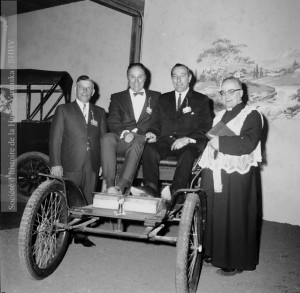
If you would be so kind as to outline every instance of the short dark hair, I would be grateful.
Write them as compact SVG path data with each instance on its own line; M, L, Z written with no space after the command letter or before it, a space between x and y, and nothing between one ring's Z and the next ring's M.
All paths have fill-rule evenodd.
M172 67L171 72L171 77L173 73L173 70L178 67L185 67L187 71L189 76L193 74L192 73L190 69L189 70L188 66L185 65L180 63L177 63Z
M129 73L129 72L133 67L137 67L141 68L144 72L144 73L147 78L147 70L145 66L141 63L132 63L128 66L127 71L127 77Z
M94 81L89 78L90 77L86 75L83 75L79 76L76 82L77 83L82 80L86 81L90 81L94 86Z
M223 79L222 84L227 81L229 80L236 81L238 85L242 90L243 88L243 87L242 83L240 79L233 76L228 76L230 77L225 77L227 78Z

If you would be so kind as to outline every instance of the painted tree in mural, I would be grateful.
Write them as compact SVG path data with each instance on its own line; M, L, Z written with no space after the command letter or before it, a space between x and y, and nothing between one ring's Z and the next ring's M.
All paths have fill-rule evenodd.
M215 83L219 85L226 76L233 73L231 68L242 68L246 65L247 66L255 63L248 57L241 56L242 50L247 45L243 44L234 45L230 40L226 39L218 39L212 43L212 47L203 51L197 58L197 62L198 64L202 63L206 68L206 73L211 76Z

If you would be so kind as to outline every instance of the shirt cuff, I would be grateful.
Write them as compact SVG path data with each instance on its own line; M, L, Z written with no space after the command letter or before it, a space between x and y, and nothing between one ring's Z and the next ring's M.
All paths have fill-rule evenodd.
M188 142L191 143L196 143L196 140L191 138L187 137L188 138Z
M121 133L120 138L121 139L123 139L125 135L126 134L131 132L129 130L125 130Z

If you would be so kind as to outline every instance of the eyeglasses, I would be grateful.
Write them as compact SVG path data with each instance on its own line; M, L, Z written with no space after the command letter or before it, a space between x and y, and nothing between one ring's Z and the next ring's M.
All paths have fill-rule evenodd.
M227 95L231 96L237 91L242 90L240 89L229 89L231 90L223 91L224 90L219 91L219 92L222 97Z
M81 85L77 84L77 88L81 91L91 92L92 91L92 87L85 87Z

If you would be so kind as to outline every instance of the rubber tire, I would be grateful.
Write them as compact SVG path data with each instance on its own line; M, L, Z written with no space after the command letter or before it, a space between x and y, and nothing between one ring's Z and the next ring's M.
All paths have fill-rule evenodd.
M66 230L56 233L54 230L55 226L53 225L44 226L43 224L52 223L59 218L59 223L67 224L69 220L69 211L68 213L66 198L63 193L64 190L63 183L56 180L47 180L40 185L33 193L26 205L21 221L19 232L18 244L19 248L19 255L21 266L25 273L32 279L40 280L45 278L54 272L61 262L69 246L69 242L70 232ZM51 217L51 212L54 212L55 205L48 203L51 196L58 199L57 209L61 210L60 217ZM42 256L47 255L43 252L49 251L51 247L51 256L42 268L37 262L44 259L35 255L41 253ZM54 239L57 241L55 251L52 250L53 246L47 245L49 239ZM45 215L46 221L41 221L41 215ZM43 226L44 233L36 231ZM43 206L44 214L41 210Z
M177 244L176 273L175 280L176 278L176 293L192 293L196 292L200 276L202 264L202 248L203 228L202 213L200 200L198 194L190 193L192 194L187 194L180 220ZM189 268L190 270L189 258L192 252L196 253L195 257L194 255L195 264L192 270L192 276L189 280ZM195 239L192 236L192 230L194 226L195 228L197 237L197 242L196 244L200 251L194 246L194 249L191 247L191 241L194 241L192 244L195 244Z
M48 156L42 153L38 152L28 152L21 155L17 158L17 185L19 193L23 199L28 200L28 199L36 188L43 182L46 178L37 174L40 173L50 174L49 160Z

